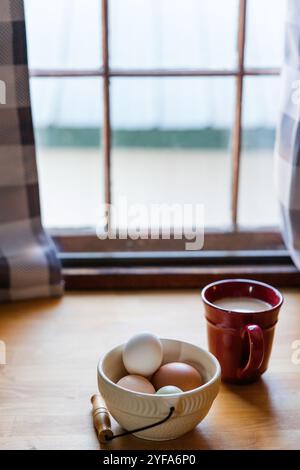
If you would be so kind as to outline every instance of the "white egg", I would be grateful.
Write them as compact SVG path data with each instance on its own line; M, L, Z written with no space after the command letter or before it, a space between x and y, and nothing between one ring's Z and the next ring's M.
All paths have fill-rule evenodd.
M136 374L148 377L155 372L161 365L163 357L163 350L161 342L159 338L153 334L145 332L133 336L126 344L123 351L123 362L126 369L130 374Z
M182 390L178 387L170 385L168 386L161 387L159 390L157 390L156 394L161 395L166 395L171 394L182 393Z

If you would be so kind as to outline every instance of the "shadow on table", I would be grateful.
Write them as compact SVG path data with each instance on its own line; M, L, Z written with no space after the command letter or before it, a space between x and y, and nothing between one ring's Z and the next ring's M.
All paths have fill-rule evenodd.
M12 302L0 303L0 321L1 331L3 331L6 326L9 328L11 323L20 321L24 318L29 317L35 318L35 316L46 316L52 313L62 301L63 297L57 298L51 298L27 300L23 300Z
M138 438L132 435L117 438L106 445L100 444L101 450L178 450L208 450L214 448L214 434L212 424L208 422L207 416L196 428L179 438L165 441L152 441ZM124 431L116 421L111 416L112 427L114 434L118 434L123 431Z
M8 302L0 302L0 316L3 312L3 314L8 313L11 311L20 313L24 314L35 311L39 312L44 309L50 309L55 307L61 303L64 297L56 297L42 298L23 300L19 300Z
M25 301L25 300L0 304L0 338L4 341L10 341L10 337L15 337L18 333L22 332L22 338L23 340L32 335L32 325L36 318L46 320L53 317L58 311L57 307L62 303L62 298L51 298L49 299L40 299Z
M243 385L222 384L223 393L228 393L226 402L230 403L232 413L230 419L232 428L236 433L236 440L243 436L246 448L254 449L271 448L277 448L278 443L275 438L277 432L281 429L284 416L278 397L278 381L269 376L261 379L253 384Z
M252 384L244 385L236 385L223 383L222 386L224 392L230 393L238 396L239 400L243 400L248 407L251 406L252 411L254 414L256 410L260 417L267 418L271 420L276 420L276 409L272 399L272 396L274 393L272 382L267 382L264 378L260 378L260 380Z
M273 424L277 422L279 418L277 411L272 401L272 384L262 379L257 382L250 385L233 385L223 383L216 403L211 411L210 422L206 424L207 418L191 432L175 440L160 442L148 441L129 436L117 439L108 445L102 447L102 449L111 450L160 450L187 450L224 448L233 444L228 441L229 437L226 433L231 435L234 428L239 434L239 429L245 431L245 427L260 423L263 429L265 424ZM237 400L237 405L234 414L232 408L235 407L235 400ZM246 436L245 443L249 443L249 437ZM223 405L225 401L229 407ZM215 426L215 432L212 431Z

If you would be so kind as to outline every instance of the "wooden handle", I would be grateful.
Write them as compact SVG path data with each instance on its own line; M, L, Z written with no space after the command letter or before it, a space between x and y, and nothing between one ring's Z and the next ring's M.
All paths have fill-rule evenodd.
M111 423L109 413L106 407L105 401L103 399L100 395L93 395L91 398L91 402L93 406L93 418L94 426L97 432L98 440L102 443L108 443L111 439L113 435L111 428Z

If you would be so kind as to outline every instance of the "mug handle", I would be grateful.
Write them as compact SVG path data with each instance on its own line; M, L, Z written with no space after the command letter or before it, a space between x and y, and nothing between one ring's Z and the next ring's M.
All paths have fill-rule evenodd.
M257 325L253 324L249 324L244 326L241 332L242 340L245 336L247 334L249 342L249 358L247 364L242 368L238 368L238 378L244 378L249 373L257 371L261 367L264 357L264 341L262 329Z

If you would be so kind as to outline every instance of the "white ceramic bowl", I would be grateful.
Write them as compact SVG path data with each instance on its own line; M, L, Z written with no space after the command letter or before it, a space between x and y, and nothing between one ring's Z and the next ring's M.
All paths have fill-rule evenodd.
M193 429L197 424L201 422L211 408L212 404L218 393L220 382L220 366L218 361L211 353L196 346L185 342L171 339L162 339L164 355L163 363L176 362L186 362L198 369L205 380L205 384L191 391L169 395L154 395L135 392L122 388L115 383L127 373L123 366L122 357L123 344L107 353L98 365L98 384L99 390L105 401L109 412L124 429L131 430L151 424L161 420L168 415L171 406L175 407L174 413L168 421L156 427L133 434L138 437L150 440L160 441L178 438Z

